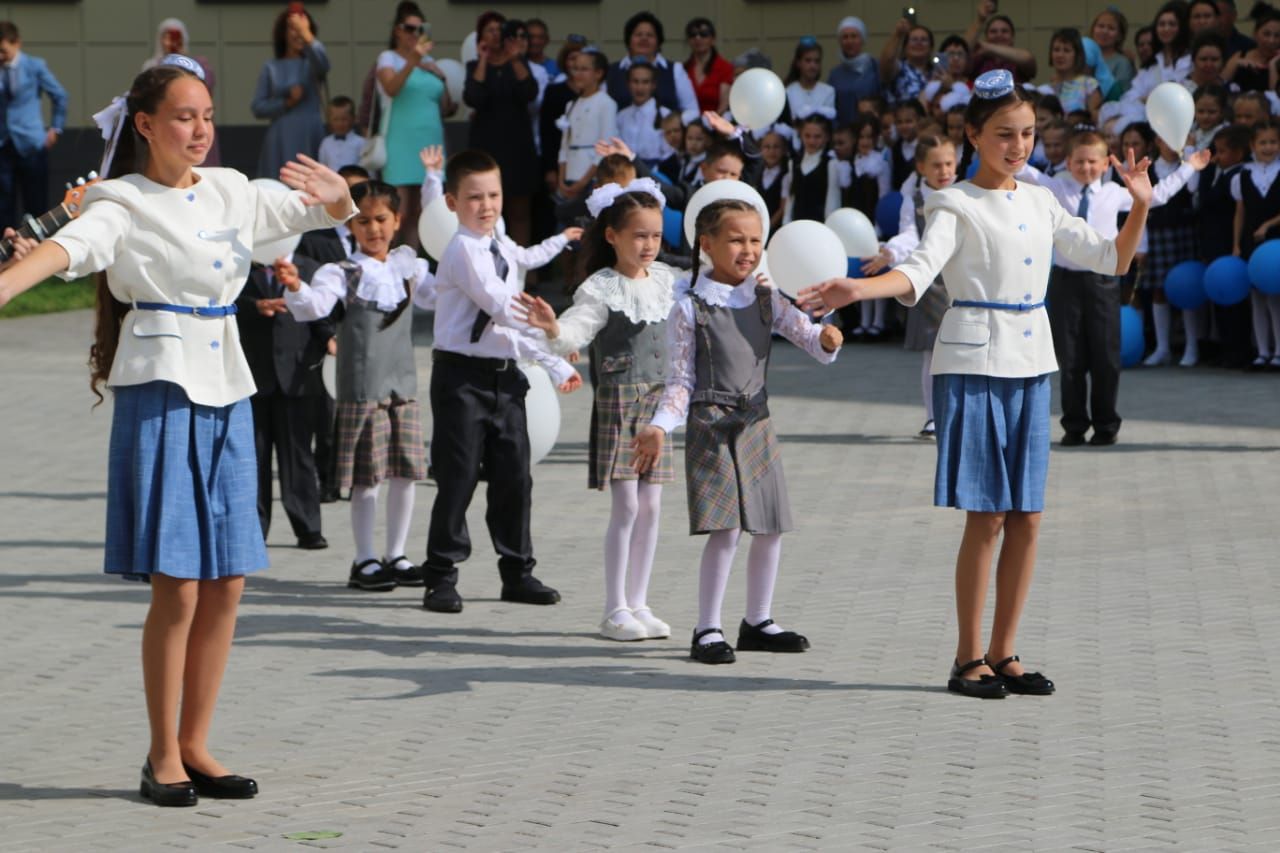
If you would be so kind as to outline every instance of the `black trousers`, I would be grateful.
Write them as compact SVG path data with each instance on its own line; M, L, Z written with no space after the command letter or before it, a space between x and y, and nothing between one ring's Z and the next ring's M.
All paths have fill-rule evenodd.
M46 212L48 205L48 153L43 147L26 156L19 154L12 141L8 140L0 146L0 228L9 227L17 228L21 223L18 217L25 212L37 217ZM20 208L16 202L20 195L22 203Z
M513 364L507 370L497 371L467 364L465 357L453 355L447 362L437 356L433 366L430 390L433 424L429 455L438 491L431 512L425 568L430 586L447 586L457 584L457 566L472 554L466 515L483 467L487 478L485 519L498 560L499 573L504 584L516 583L531 573L534 566L530 528L532 484L525 404L529 385L522 372Z
M315 408L314 459L318 474L319 486L322 491L333 488L336 484L337 451L336 446L336 403L327 390L323 390L312 398Z
M1054 345L1060 368L1062 427L1067 433L1084 433L1092 426L1096 434L1113 435L1119 431L1121 419L1116 410L1121 363L1120 310L1121 305L1119 278L1090 272L1072 271L1054 265L1050 278L1047 300Z
M274 447L281 491L281 501L296 537L321 533L321 519L316 465L312 451L312 442L315 430L315 401L312 396L288 397L278 392L254 395L251 400L253 414L258 470L258 512L265 539L270 526L272 510L272 451Z

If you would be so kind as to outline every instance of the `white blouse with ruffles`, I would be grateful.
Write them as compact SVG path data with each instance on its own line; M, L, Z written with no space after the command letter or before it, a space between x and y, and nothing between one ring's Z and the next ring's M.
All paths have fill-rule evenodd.
M612 268L604 268L591 275L575 291L573 305L558 318L559 336L547 341L553 352L563 356L578 351L591 342L607 323L610 311L617 311L636 324L662 322L668 318L674 299L674 284L678 270L660 262L654 262L648 269L646 278L634 279L623 276Z

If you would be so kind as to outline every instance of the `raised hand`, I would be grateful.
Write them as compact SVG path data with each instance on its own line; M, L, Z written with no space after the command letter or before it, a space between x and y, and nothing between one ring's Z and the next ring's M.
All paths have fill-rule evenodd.
M1207 148L1196 152L1184 158L1184 162L1192 166L1197 172L1202 170L1212 161L1213 153L1211 149Z
M571 242L581 240L585 230L581 227L576 226L572 226L563 230L562 235Z
M603 158L612 154L621 154L629 159L634 159L634 153L624 141L618 137L613 137L607 140L600 140L595 143L595 152Z
M442 171L444 164L443 145L430 145L421 149L419 153L420 159L425 169L429 172L438 172Z
M1149 175L1150 161L1147 156L1135 164L1135 152L1131 146L1128 150L1125 162L1121 163L1114 155L1109 156L1111 164L1124 182L1134 200L1149 206L1153 195L1153 190Z
M736 131L735 125L730 122L718 113L712 110L707 110L702 113L702 120L715 132L726 137L731 137Z
M540 297L533 296L525 292L517 293L518 302L512 312L515 317L533 327L544 331L550 339L559 338L560 331L555 312L547 302Z
M303 192L303 200L308 206L323 205L327 208L332 207L331 215L340 216L350 212L350 191L345 179L329 168L316 160L304 154L299 153L296 159L285 164L280 171L280 180L291 188ZM340 204L343 209L342 213L335 212Z

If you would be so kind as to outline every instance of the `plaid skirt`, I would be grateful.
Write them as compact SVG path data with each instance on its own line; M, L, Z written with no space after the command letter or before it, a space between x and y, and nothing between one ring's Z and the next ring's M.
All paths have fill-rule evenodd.
M674 481L672 441L664 441L663 450L654 467L643 475L638 475L631 462L630 444L639 429L648 424L654 416L664 388L662 383L597 385L593 406L592 429L589 441L589 488L604 490L612 480L638 480L658 484Z
M753 534L770 534L788 532L793 526L777 437L766 405L742 408L700 403L691 406L686 427L686 474L691 534L739 528Z
M1198 248L1195 225L1176 225L1174 226L1147 229L1148 250L1140 279L1140 287L1145 290L1163 286L1166 276L1173 267L1184 261L1198 259Z
M338 455L337 460L337 486L342 489L349 489L353 486L373 486L388 478L426 480L427 469L419 407L416 400L405 400L394 397L383 401L337 402Z

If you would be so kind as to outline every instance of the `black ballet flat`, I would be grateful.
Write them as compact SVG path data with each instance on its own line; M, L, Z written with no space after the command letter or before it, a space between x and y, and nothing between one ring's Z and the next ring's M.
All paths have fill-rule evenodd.
M703 637L714 633L723 633L720 628L710 628L693 634L690 657L696 661L709 664L727 664L735 662L736 656L733 648L724 640L707 644L700 644L699 640Z
M257 795L258 787L255 780L237 775L229 775L218 777L211 777L196 770L184 762L183 766L199 795L213 798L232 799L249 799Z
M809 640L804 636L792 631L783 631L779 633L766 633L762 629L774 623L772 619L767 619L755 626L749 625L745 620L741 621L736 647L737 651L761 651L779 653L797 653L807 651L810 647Z
M151 763L148 757L141 771L140 796L162 807L190 807L198 805L198 794L194 783L190 780L163 784L156 781Z
M993 664L987 661L988 664L1002 682L1009 693L1025 695L1049 695L1055 692L1055 686L1052 681L1039 672L1025 672L1020 675L1006 675L1002 673L1003 669L1013 662L1020 662L1019 656L1013 655Z
M973 698L986 699L1004 699L1008 693L1003 679L995 675L982 675L976 680L962 678L964 673L986 664L985 658L980 658L961 665L957 660L951 670L947 687L949 691Z

